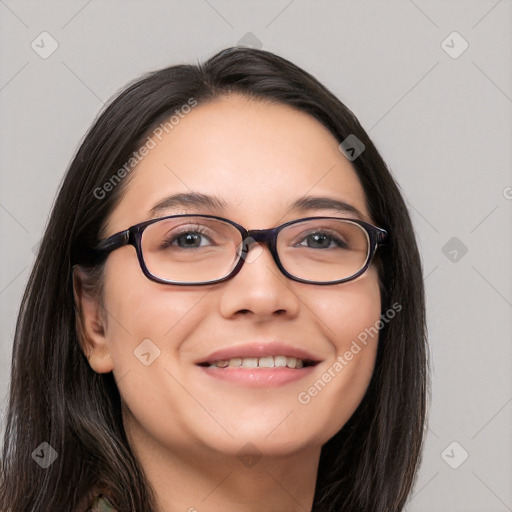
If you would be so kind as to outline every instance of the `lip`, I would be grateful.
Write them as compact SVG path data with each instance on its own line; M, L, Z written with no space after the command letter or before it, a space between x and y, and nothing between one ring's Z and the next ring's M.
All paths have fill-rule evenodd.
M208 355L206 358L196 361L197 365L206 363L210 364L216 361L223 360L227 360L238 357L242 358L251 357L261 357L282 355L283 356L292 357L317 363L322 361L307 350L284 342L276 341L269 342L254 342L249 344L237 345L217 350ZM265 371L265 369L259 369L256 371ZM276 370L269 369L275 372Z
M225 368L209 367L204 367L198 366L199 370L203 372L206 376L229 382L252 387L275 387L296 381L304 378L310 375L316 368L316 366L310 366L299 369L281 368L257 368L229 367Z
M322 360L307 350L282 341L262 341L240 345L236 345L214 351L207 357L197 361L196 364L200 371L207 376L233 383L254 387L274 387L293 382L311 375L315 368ZM208 366L213 362L221 360L227 360L234 358L276 356L279 355L296 358L314 364L298 369L294 369L286 367L264 368L232 367L221 368Z

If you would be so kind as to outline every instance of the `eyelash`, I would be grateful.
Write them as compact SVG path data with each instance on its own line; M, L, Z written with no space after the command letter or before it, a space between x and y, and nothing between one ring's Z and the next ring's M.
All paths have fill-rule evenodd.
M163 241L162 246L163 248L171 246L178 238L185 235L190 233L199 234L208 239L211 244L211 239L207 235L208 230L206 228L200 226L184 229L177 233L171 233L170 235L166 235Z

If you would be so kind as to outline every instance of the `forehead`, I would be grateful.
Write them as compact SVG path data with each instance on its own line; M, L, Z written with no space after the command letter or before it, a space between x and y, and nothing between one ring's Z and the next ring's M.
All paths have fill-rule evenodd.
M286 206L306 195L328 197L349 203L359 210L369 220L363 189L350 163L338 149L338 141L321 123L309 115L286 105L249 100L235 94L193 107L161 140L153 137L155 145L135 168L121 200L109 221L108 234L149 218L151 209L166 197L176 194L193 192L219 197L226 206L226 211L218 212L251 228L271 226L286 213Z

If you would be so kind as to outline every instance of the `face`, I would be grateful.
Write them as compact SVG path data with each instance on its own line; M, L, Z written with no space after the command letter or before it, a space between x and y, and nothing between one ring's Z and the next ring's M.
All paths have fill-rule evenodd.
M83 297L88 359L95 372L113 372L122 398L125 426L130 436L178 453L236 454L250 442L263 454L286 454L323 444L344 426L363 398L372 375L377 348L377 337L368 337L366 345L357 340L360 334L378 322L381 307L377 273L373 266L355 281L333 285L314 285L293 281L281 274L266 246L262 245L256 258L249 258L235 278L208 286L177 286L155 283L143 275L133 246L127 245L112 252L107 259L103 292L104 311ZM154 216L188 213L218 215L232 220L248 229L271 228L291 220L311 216L359 217L356 213L327 208L290 209L290 205L305 196L324 197L348 203L360 212L361 219L371 222L363 190L350 163L339 150L337 140L314 118L286 106L270 105L232 96L196 107L154 147L133 172L122 198L106 224L106 237L152 217L150 211L169 196L194 192L216 198L226 206L214 209L203 205L176 205L159 210ZM268 374L274 370L242 368L245 376L238 380L225 379L197 364L218 350L233 349L248 356L262 346L274 351L276 356L303 350L319 362L312 367L277 372L297 372L291 380L268 377L256 383L248 376L262 370Z

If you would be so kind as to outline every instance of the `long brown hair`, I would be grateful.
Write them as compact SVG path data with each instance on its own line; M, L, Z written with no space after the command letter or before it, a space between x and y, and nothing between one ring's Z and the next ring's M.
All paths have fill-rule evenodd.
M79 146L60 188L19 310L13 349L11 382L0 478L0 509L4 512L47 512L73 510L80 498L100 483L106 486L120 511L155 512L155 496L127 440L122 423L120 397L112 374L95 374L80 348L70 274L75 257L100 239L105 222L122 195L127 179L98 199L98 192L137 150L149 132L194 98L200 104L230 93L291 106L315 117L341 142L352 133L366 146L364 152L351 163L364 189L371 218L390 233L388 244L379 253L377 264L383 288L382 312L394 304L402 305L400 313L380 330L377 357L372 380L360 405L344 427L322 447L313 512L392 512L402 510L415 480L421 453L430 387L428 347L426 339L424 292L421 263L409 214L400 192L381 156L352 112L316 79L287 60L266 51L244 48L227 48L200 65L176 65L145 75L121 91L99 116ZM44 470L30 455L44 441L58 453L57 461Z

